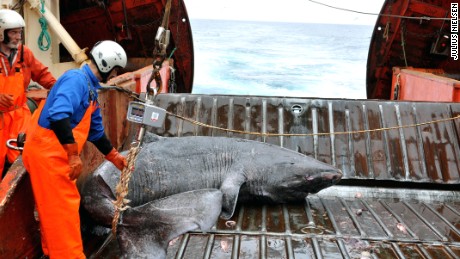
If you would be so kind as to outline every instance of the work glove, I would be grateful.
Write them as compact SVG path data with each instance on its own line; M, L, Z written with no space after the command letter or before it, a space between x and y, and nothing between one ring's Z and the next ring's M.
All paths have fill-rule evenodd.
M127 162L124 156L122 156L114 147L105 157L107 160L111 162L121 171L127 166Z
M67 153L69 162L70 170L69 176L71 180L74 180L78 178L82 171L82 162L78 153L78 144L76 143L73 143L69 144L64 144L62 145L65 150Z
M13 98L10 94L0 94L0 108L6 109L10 108L13 104L14 99Z

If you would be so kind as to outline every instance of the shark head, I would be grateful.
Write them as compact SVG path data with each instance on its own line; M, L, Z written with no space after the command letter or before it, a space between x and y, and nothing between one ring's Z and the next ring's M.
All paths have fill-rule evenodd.
M308 193L314 194L326 188L336 184L337 183L341 180L342 176L342 173L338 168L337 171L323 171L314 173L309 175L305 175L305 180L304 184L305 190L308 190Z
M278 203L295 202L301 202L310 194L314 194L339 182L342 178L342 174L341 170L333 166L308 156L289 150L283 150L282 152L278 152L277 157L270 157L270 163L265 163L269 166L258 165L256 170L248 174L248 181L241 186L240 199L246 201L254 200Z

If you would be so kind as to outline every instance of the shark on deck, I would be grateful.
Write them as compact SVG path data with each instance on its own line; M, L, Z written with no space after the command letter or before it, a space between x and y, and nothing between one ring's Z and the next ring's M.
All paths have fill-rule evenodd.
M340 181L342 174L339 169L303 154L277 146L261 142L234 138L218 137L178 137L166 138L148 134L144 139L142 148L138 154L130 181L128 194L129 208L125 211L117 229L117 235L119 246L124 257L164 258L169 241L190 230L207 230L213 226L219 217L229 219L234 213L237 202L260 201L270 203L303 202L309 193L315 193ZM84 183L81 192L82 206L96 223L110 228L115 211L114 203L115 197L115 188L119 181L120 173L110 162L104 162Z

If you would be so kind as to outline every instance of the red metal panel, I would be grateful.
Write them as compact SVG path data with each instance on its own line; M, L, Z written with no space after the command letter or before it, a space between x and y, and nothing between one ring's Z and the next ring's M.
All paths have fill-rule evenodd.
M34 213L34 200L29 177L22 164L22 160L20 159L14 163L0 184L0 247L0 258L36 258L40 256L41 252L40 235L38 222L35 218Z
M60 4L60 22L81 48L90 48L98 41L110 39L114 39L124 47L130 60L134 58L140 58L145 62L130 61L127 68L135 70L148 65L152 61L155 44L155 36L163 18L165 1L154 0L134 1L126 1L126 11L122 7L122 1L118 0L110 1L87 1L63 0ZM170 44L167 51L175 61L177 92L184 93L192 93L194 61L192 34L185 3L181 0L173 0L171 4L171 10L168 27L171 33ZM63 51L60 55L61 61L69 61L73 59ZM127 36L129 30L131 37ZM174 53L170 52L175 49Z
M412 66L430 69L442 69L448 73L457 76L460 74L458 63L446 53L431 52L432 46L443 33L450 33L450 24L449 20L442 20L442 18L449 18L450 8L451 1L442 0L422 1L409 0L407 1L394 1L386 0L382 8L381 14L377 20L371 41L368 58L367 67L367 95L369 99L390 99L391 93L391 79L393 67L403 67ZM401 17L390 17L387 15L398 15ZM412 19L412 17L420 17L420 19ZM427 19L432 17L437 19Z
M397 93L398 97L398 100L421 101L460 102L460 81L446 77L440 75L442 70L438 69L404 69L394 68L392 88L392 98L395 98L394 94Z

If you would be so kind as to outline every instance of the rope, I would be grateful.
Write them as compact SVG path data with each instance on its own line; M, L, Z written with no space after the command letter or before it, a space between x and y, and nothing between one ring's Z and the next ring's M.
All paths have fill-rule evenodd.
M176 50L177 49L175 46L174 48L171 52L168 58L168 59L172 59L171 58Z
M383 37L386 41L388 41L389 33L389 22L387 22L384 30Z
M451 121L453 120L460 119L460 115L451 118L435 120L431 121L414 124L405 125L366 130L348 131L341 132L325 133L265 133L246 131L228 129L211 125L196 121L192 119L177 115L170 112L166 111L167 114L171 115L196 125L228 132L244 134L264 136L265 137L293 136L316 136L339 135L349 134L368 133L377 132L391 130L395 129L415 127L420 126L443 122Z
M128 165L123 169L121 173L120 180L116 187L116 196L118 200L114 201L115 209L114 217L112 221L112 232L114 236L116 235L117 227L121 213L128 208L130 207L125 204L129 204L129 200L125 199L125 198L128 193L128 186L131 175L134 170L134 166L135 160L139 151L139 147L132 147L129 151L127 157L127 161Z
M405 40L404 34L405 36L405 32L406 26L405 28L405 23L403 20L401 29L400 34L401 32L401 45L403 53L404 60L406 68L407 66L408 68L407 56L406 58L405 43L406 45Z
M200 122L193 119L189 118L166 111L167 114L191 123L200 126L223 131L228 132L243 134L256 135L269 137L290 136L317 136L338 135L351 134L368 133L384 131L397 129L404 128L408 128L421 126L443 122L446 122L455 120L460 119L460 114L454 117L443 119L435 120L419 123L406 125L381 128L365 130L349 131L342 132L324 133L307 133L303 134L289 133L265 133L235 130L219 127ZM117 90L127 94L128 96L137 100L143 103L143 100L136 96L130 91L120 87L105 87L102 89L110 89L114 88ZM398 82L399 80L399 74L398 76Z
M399 15L383 14L372 13L359 11L358 11L350 9L342 8L330 5L316 1L310 0L308 0L308 1L321 5L331 8L339 10L351 12L361 14L369 15L373 15L385 17L403 18L405 19L424 20L430 21L431 20L452 20L448 18L429 17L425 16L418 17L406 16Z
M41 32L38 39L38 45L41 51L46 51L50 48L51 42L51 38L47 29L47 22L44 16L43 15L45 12L45 5L44 1L46 0L40 0L41 2L41 6L42 6L40 11L42 15L41 16L39 19L39 21L41 28ZM46 42L46 44L43 43Z

